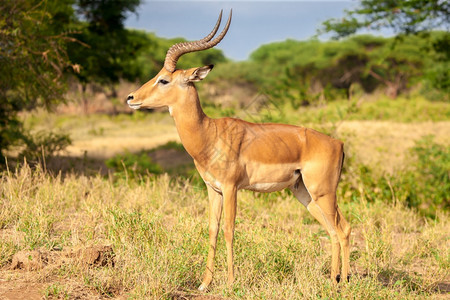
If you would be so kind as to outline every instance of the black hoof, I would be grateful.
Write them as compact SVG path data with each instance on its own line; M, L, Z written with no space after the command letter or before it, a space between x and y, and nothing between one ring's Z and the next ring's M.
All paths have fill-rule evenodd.
M341 277L339 273L336 277L336 281L338 284L341 280ZM352 276L348 275L347 278L347 282L349 282L350 281L350 277Z

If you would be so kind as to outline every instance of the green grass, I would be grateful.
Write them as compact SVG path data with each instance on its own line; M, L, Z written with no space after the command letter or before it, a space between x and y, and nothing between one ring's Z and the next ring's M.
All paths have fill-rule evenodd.
M51 253L58 251L63 252L96 244L112 245L115 256L115 266L87 268L74 258L29 274L27 280L44 283L43 295L50 297L74 298L87 292L104 297L122 296L139 299L154 298L192 297L199 294L196 289L200 283L206 260L208 228L207 223L207 199L204 189L195 188L188 181L161 175L154 180L141 181L125 180L114 182L103 178L68 175L64 177L47 175L42 169L23 166L14 171L3 172L0 181L1 208L0 223L0 253L1 277L13 282L18 278L4 269L10 264L13 254L20 250L40 249ZM223 233L219 236L215 278L207 295L235 299L291 299L318 298L413 299L441 295L438 289L448 278L450 265L448 240L450 224L448 214L440 211L438 221L430 221L398 203L387 204L383 198L369 204L364 196L352 200L340 201L343 212L353 226L351 253L352 278L350 283L334 287L328 277L331 259L329 239L324 231L302 206L287 192L267 194L239 192L235 246L237 280L231 288L226 285L226 263Z
M392 99L382 96L380 98L355 101L338 101L329 103L326 107L320 107L312 113L307 114L310 122L314 122L314 118L328 120L334 122L339 121L343 119L348 120L367 120L390 121L409 123L413 122L444 121L450 119L450 107L449 103L443 102L430 102L421 97L415 97L414 99L404 98Z
M435 121L445 121L450 119L450 104L446 102L429 101L421 97L417 97L409 98L401 97L394 100L384 96L377 98L373 95L357 100L338 100L296 109L292 108L288 102L283 102L273 99L263 105L261 110L257 112L253 112L245 107L237 109L233 108L222 109L215 106L205 108L208 114L216 117L223 116L237 116L249 121L264 122L284 122L292 124L299 124L334 123L342 121L361 120L392 121L405 123Z

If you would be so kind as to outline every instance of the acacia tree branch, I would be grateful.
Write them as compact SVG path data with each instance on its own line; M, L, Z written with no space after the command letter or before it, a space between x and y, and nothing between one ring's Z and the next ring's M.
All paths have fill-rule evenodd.
M372 76L376 79L382 82L386 85L391 85L392 83L375 72L371 69L369 69L369 74Z

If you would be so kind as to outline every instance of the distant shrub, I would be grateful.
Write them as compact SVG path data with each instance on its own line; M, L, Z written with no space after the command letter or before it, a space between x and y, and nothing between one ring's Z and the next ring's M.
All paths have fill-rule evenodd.
M21 157L26 157L30 161L38 160L42 158L49 158L55 155L59 152L64 150L68 146L72 143L69 135L65 134L43 131L41 131L34 134L26 134L24 137L25 148L20 154Z
M417 142L415 146L411 149L412 155L417 158L413 164L411 170L406 171L403 177L403 186L405 189L406 201L410 206L419 208L423 213L434 215L436 211L441 209L446 210L450 210L450 147L437 144L433 142L433 136L426 136Z
M166 150L171 149L173 149L179 151L185 151L185 150L184 146L180 143L174 141L170 141L165 144L157 147L151 150L152 151L154 151L162 149Z
M449 211L450 207L450 147L441 145L434 142L432 136L426 136L416 142L415 146L410 149L410 164L405 169L398 171L393 174L384 174L378 175L373 168L363 164L347 167L341 185L342 193L348 198L355 199L363 197L370 202L374 202L378 200L391 202L400 202L416 210L423 215L435 219L438 211Z

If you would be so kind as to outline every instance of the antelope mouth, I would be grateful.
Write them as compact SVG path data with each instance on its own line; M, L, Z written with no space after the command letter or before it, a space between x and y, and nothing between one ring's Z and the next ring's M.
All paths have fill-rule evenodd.
M142 104L143 103L138 103L134 104L128 103L129 107L136 110L140 108Z

